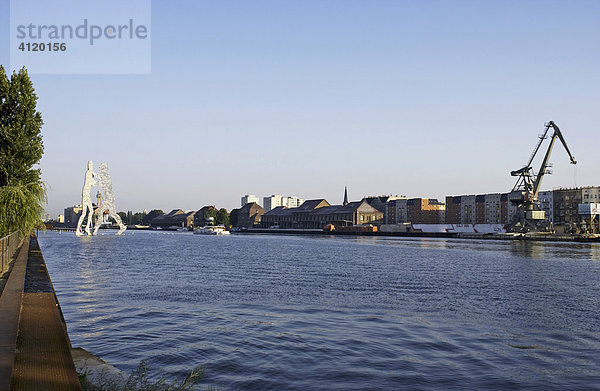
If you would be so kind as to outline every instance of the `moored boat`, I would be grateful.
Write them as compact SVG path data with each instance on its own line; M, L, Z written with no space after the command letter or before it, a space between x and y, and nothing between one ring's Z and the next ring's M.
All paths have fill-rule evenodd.
M194 230L194 234L213 235L228 235L231 233L223 226L204 226L206 227L201 227L197 228Z

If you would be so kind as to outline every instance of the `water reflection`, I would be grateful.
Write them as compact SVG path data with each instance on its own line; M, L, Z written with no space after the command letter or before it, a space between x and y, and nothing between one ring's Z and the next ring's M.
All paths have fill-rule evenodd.
M550 257L559 257L600 261L600 243L562 242L551 242L520 240L460 239L434 238L377 237L366 236L362 237L351 237L327 236L327 240L350 242L363 245L394 246L428 249L444 249L488 252L505 251L515 256L533 259L544 259Z
M588 244L590 251L591 259L596 261L600 261L600 244Z
M529 241L519 240L511 240L510 251L511 253L517 256L522 256L527 258L540 259L545 258L546 254L546 246L542 243Z
M329 236L328 238L335 240L341 240L350 241L358 244L371 245L405 246L427 249L447 249L450 242L450 239L430 238L418 238L396 237L386 237L364 236L353 237L351 236L343 237L345 236Z
M543 259L551 257L557 257L569 259L589 260L600 261L600 244L595 243L561 242L547 242L525 241L516 240L511 242L510 250L514 255L521 256L528 258L539 259Z

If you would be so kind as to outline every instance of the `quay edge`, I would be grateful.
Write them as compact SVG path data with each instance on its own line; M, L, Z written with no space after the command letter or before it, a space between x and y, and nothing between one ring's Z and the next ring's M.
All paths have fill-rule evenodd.
M374 232L346 232L326 231L314 229L268 229L255 228L232 232L236 234L264 234L287 235L309 235L332 236L357 236L380 237L430 238L449 238L466 239L505 240L539 241L562 242L579 242L600 243L600 235L571 235L537 234L533 233L523 234L499 233L477 233L443 232L382 232L378 231Z

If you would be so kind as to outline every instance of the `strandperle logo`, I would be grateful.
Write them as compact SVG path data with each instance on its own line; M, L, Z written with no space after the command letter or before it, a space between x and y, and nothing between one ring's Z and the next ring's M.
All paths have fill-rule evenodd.
M150 0L10 0L10 61L12 70L17 70L25 66L31 74L151 74L152 25Z
M118 39L138 39L143 40L148 38L148 27L143 24L136 24L133 19L129 19L127 24L108 24L104 25L90 24L87 19L83 19L82 25L43 25L30 23L26 25L21 24L16 26L17 35L17 39L27 39L44 41L51 40L80 39L88 41L90 45L94 45L94 42L101 39L111 40Z

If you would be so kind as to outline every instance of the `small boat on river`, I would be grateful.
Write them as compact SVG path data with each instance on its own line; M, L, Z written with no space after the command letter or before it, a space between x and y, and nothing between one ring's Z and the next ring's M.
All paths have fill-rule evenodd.
M228 235L231 233L223 226L204 226L206 227L201 227L197 228L194 230L194 234L213 235Z

